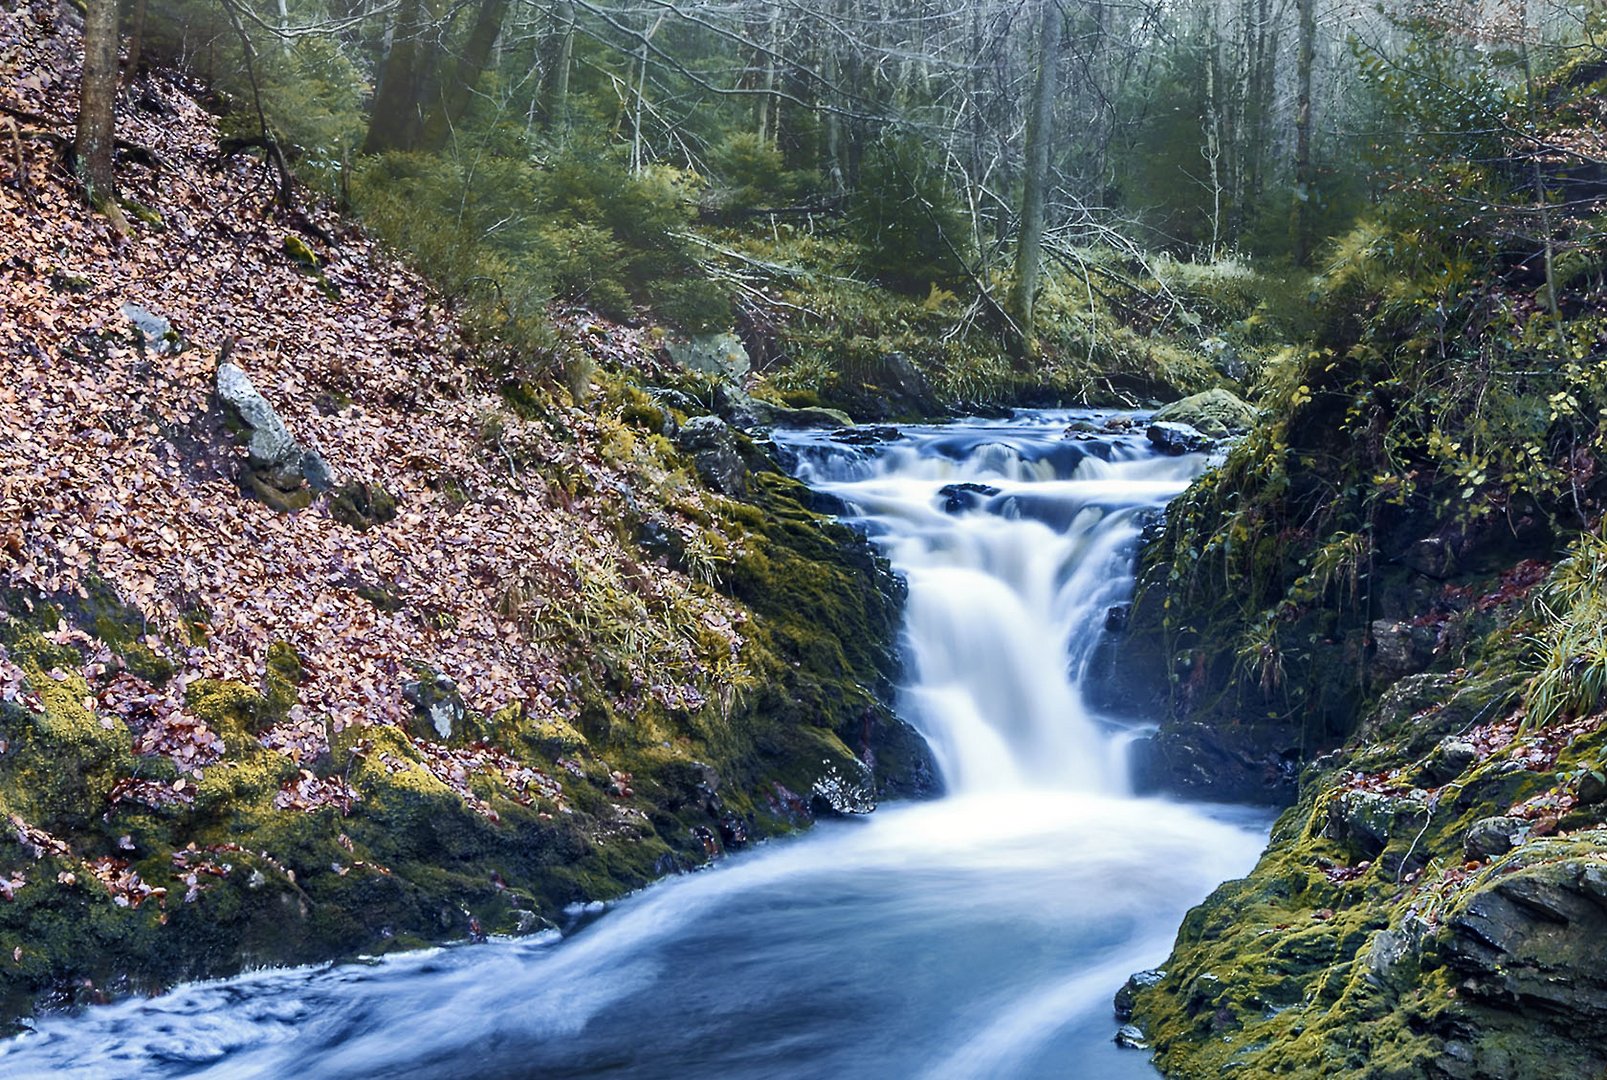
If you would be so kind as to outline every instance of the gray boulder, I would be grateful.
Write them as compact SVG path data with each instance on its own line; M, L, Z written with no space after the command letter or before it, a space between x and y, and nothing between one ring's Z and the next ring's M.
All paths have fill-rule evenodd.
M402 692L404 699L414 706L415 714L413 729L417 736L430 741L447 742L463 734L466 709L462 696L453 680L441 673L429 673L419 679L404 684Z
M1347 790L1328 803L1328 820L1325 825L1325 834L1333 839L1348 843L1370 858L1379 854L1388 843L1398 812L1406 808L1401 801L1381 793L1362 790Z
M1253 424L1257 414L1255 409L1236 395L1226 389L1213 389L1178 400L1159 409L1153 417L1156 421L1186 424L1203 431L1207 422L1224 427L1230 434L1240 434L1247 431Z
M1464 842L1465 852L1469 859L1479 860L1498 857L1507 853L1527 839L1531 826L1528 821L1513 817L1497 816L1478 820L1470 826Z
M1419 783L1431 786L1440 786L1462 775L1479 757L1477 749L1472 743L1458 737L1447 737L1438 743L1425 762L1417 777Z
M1148 440L1162 453L1172 456L1180 456L1187 453L1205 450L1211 446L1212 440L1195 428L1185 423L1166 421L1151 423L1146 433Z
M1390 684L1404 676L1423 671L1432 662L1437 641L1437 632L1429 627L1420 627L1404 622L1380 619L1371 624L1374 652L1371 662L1371 674L1377 683Z
M713 490L732 498L744 498L747 493L747 469L742 457L736 433L719 417L709 415L690 418L677 433L676 441L679 448L690 454L696 471Z
M216 380L216 393L230 423L245 441L248 455L241 484L264 501L290 509L295 500L278 500L273 495L296 495L305 484L313 492L328 491L335 483L335 477L324 459L315 452L304 449L243 370L230 361L219 364Z
M1440 954L1455 975L1459 999L1527 1018L1523 1043L1535 1049L1526 1067L1475 1075L1601 1077L1607 1051L1607 966L1603 965L1602 941L1607 940L1607 869L1592 858L1568 854L1575 841L1543 841L1551 858L1482 884L1452 920L1440 943ZM1500 1012L1484 1014L1493 1022L1501 1016Z
M182 338L174 329L168 319L153 313L139 305L129 302L122 305L121 312L133 325L139 336L138 344L143 348L150 348L159 354L177 353L183 345Z
M716 333L669 339L664 346L671 359L683 368L712 376L723 381L740 385L751 369L751 362L745 346L734 333Z

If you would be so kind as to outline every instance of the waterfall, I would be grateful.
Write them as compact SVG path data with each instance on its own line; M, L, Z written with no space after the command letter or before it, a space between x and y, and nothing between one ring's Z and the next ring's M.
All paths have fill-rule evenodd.
M1135 546L1145 520L1205 466L1200 457L1161 458L1139 436L1062 437L1069 414L1028 413L1011 420L904 429L897 439L867 447L846 445L825 432L784 433L776 440L803 480L835 497L909 581L901 710L930 740L948 784L948 796L835 822L643 890L575 932L404 954L367 964L261 972L38 1022L36 1032L0 1045L0 1076L128 1077L479 1078L494 1080L876 1077L1155 1080L1145 1055L1114 1046L1110 997L1129 972L1161 962L1183 913L1219 882L1247 871L1263 843L1268 816L1241 808L1189 806L1128 794L1120 755L1130 731L1088 707L1083 690L1111 608L1130 597Z
M864 446L846 445L825 432L778 434L802 479L841 500L849 514L877 543L910 586L905 635L909 673L900 708L930 742L951 793L1047 789L1125 793L1125 771L1110 768L1110 723L1090 713L1080 689L1111 609L1129 599L1136 545L1144 520L1187 486L1205 465L1203 455L1165 457L1151 449L1142 434L1066 437L1068 414L1035 413L1011 421L904 429L896 440Z

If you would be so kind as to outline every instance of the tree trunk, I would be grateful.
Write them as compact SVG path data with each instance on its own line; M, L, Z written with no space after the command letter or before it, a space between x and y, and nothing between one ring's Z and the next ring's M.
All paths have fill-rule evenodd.
M555 28L549 47L549 67L544 87L544 112L548 131L560 131L568 126L570 71L572 65L575 18L574 5L568 0L555 0L552 9L552 17Z
M424 41L431 17L424 0L402 0L395 19L390 50L383 64L371 111L370 122L363 146L363 153L380 153L391 150L408 150L417 146L422 130L420 111L430 52Z
M74 150L77 175L91 203L106 212L118 206L114 160L115 109L119 75L118 64L119 0L88 0L83 33L84 56Z
M1316 197L1312 156L1312 88L1316 29L1315 0L1298 0L1299 24L1297 54L1296 142L1294 167L1295 187L1292 220L1292 255L1296 265L1303 266L1309 262L1313 227L1313 211Z
M453 129L467 111L476 85L487 66L510 4L510 0L481 0L469 37L463 46L452 74L443 84L440 99L429 112L419 142L419 148L430 151L438 151L445 146Z
M1061 31L1060 13L1056 0L1042 0L1038 56L1039 68L1031 102L1024 151L1025 169L1015 264L1016 278L1010 311L1017 321L1015 351L1018 360L1026 360L1034 354L1034 310L1041 277L1042 247L1051 145L1053 139L1052 122L1056 94Z
M143 47L148 7L148 0L135 0L129 34L128 59L126 70L128 82L132 83L138 75L143 59Z

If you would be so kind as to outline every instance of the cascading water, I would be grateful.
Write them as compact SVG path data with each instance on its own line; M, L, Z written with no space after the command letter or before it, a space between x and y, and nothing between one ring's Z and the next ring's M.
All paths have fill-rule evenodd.
M1177 458L1156 455L1142 435L1076 442L1064 439L1065 414L1043 414L1024 422L914 429L893 444L870 450L842 445L819 433L784 436L802 478L853 507L910 586L905 635L914 670L901 710L928 736L951 792L1051 788L1118 793L1127 789L1120 770L1112 770L1104 752L1105 739L1084 707L1079 687L1109 610L1130 592L1133 553L1143 518L1182 491L1204 466L1200 454Z
M261 973L41 1022L36 1033L0 1045L0 1073L6 1076L427 1077L1081 1077L1096 1080L1155 1076L1143 1056L1111 1044L1110 995L1130 971L1161 961L1182 913L1219 881L1248 869L1261 845L1264 816L1239 809L1184 806L1127 794L1120 727L1091 713L1081 692L1109 611L1131 592L1131 561L1142 524L1204 466L1200 458L1161 458L1138 437L1063 438L1065 413L905 431L895 442L848 447L821 432L777 437L806 482L839 498L910 582L906 635L909 669L900 707L931 741L950 794L929 803L892 806L643 891L575 933L402 955L375 964Z

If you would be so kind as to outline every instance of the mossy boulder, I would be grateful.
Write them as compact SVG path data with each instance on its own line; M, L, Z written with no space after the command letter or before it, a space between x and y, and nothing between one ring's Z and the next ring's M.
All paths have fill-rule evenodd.
M1155 412L1154 419L1159 422L1173 422L1191 426L1200 431L1221 430L1223 434L1244 434L1255 424L1257 410L1228 389L1214 388L1171 402Z

